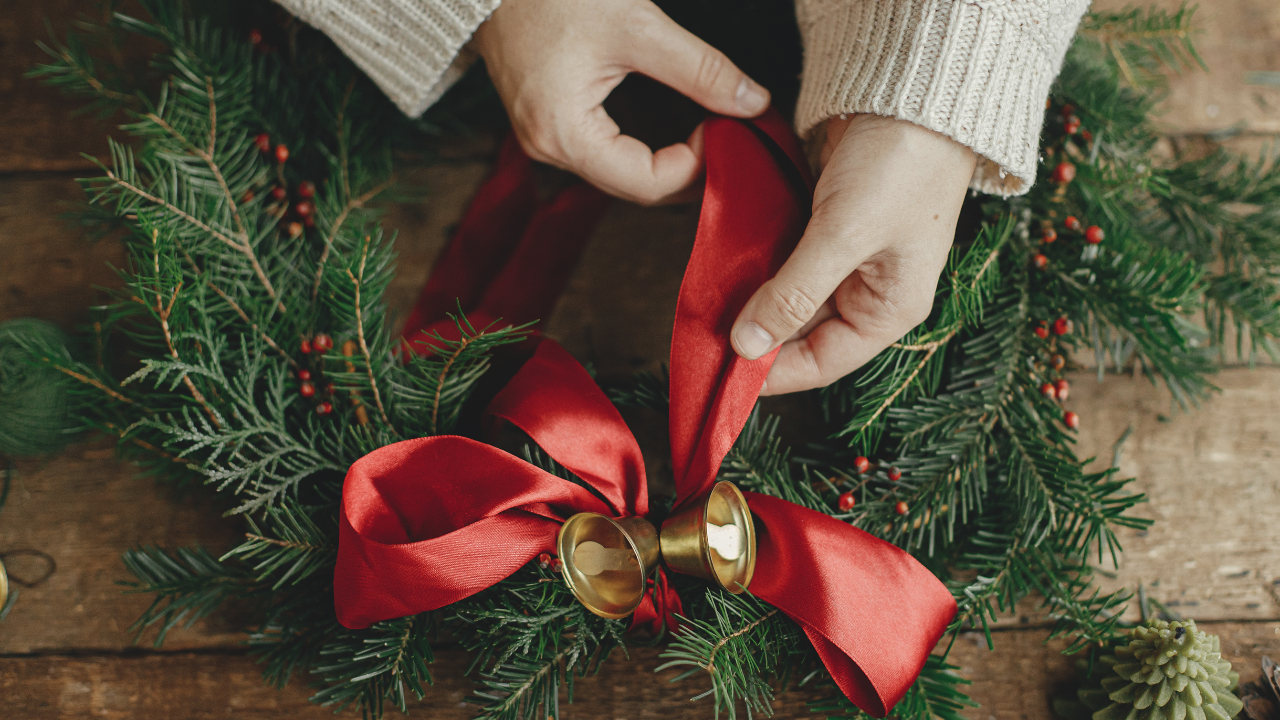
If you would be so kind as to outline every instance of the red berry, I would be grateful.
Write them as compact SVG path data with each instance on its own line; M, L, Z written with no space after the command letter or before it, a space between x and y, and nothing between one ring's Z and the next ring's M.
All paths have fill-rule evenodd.
M558 558L552 558L550 562L550 568L552 572L562 572L563 562Z
M336 391L336 387L334 383L328 383L326 386L326 391L329 395L333 395Z
M311 202L305 201L297 203L294 208L295 213L299 216L305 218L310 216L313 211L314 207Z
M312 340L313 345L317 352L326 352L333 348L333 340L326 334L317 334Z
M269 152L271 147L269 134L265 133L260 133L255 137L254 142L255 146L262 152Z
M247 203L253 200L255 196L255 192L251 189L246 191L242 197L241 202L243 203Z
M316 410L317 414L321 415L325 415L329 414L333 411L333 407L331 403L326 401L317 405Z
M1081 122L1079 118L1074 116L1071 116L1066 119L1065 126L1065 131L1069 134L1075 135L1081 127Z
M1065 365L1065 359L1061 354L1056 354L1050 357L1050 365L1055 370L1061 370Z
M887 476L889 480L893 482L897 482L901 478L902 474L900 470L896 467L890 467L887 471Z
M313 216L308 216L303 218L303 222L304 226L309 227L315 227L315 221Z
M1091 225L1085 230L1085 238L1088 243L1093 244L1098 244L1102 242L1105 237L1105 233L1099 226Z
M1044 229L1042 237L1042 241L1047 244L1056 241L1058 235L1055 229L1050 227Z
M1080 421L1079 415L1074 412L1068 411L1064 413L1063 420L1067 427L1074 430L1078 428Z
M1038 253L1033 256L1033 263L1037 269L1043 269L1047 268L1049 261L1047 257L1043 254Z
M270 194L273 200L282 201L287 198L287 192L285 188L278 186L272 189Z
M544 552L539 554L537 560L540 568L545 569L549 568L552 559L550 554Z
M1053 332L1057 335L1061 336L1070 333L1073 327L1071 320L1064 317L1054 321L1053 326Z
M299 393L304 397L313 397L316 391L314 384L310 382L302 382L299 389Z
M302 369L297 372L297 376L299 380L303 381L307 381L311 380L311 374L309 370Z
M300 352L304 354L308 354L312 352L312 346L309 341L304 339L300 343Z
M895 506L895 512L900 515L904 515L908 513L909 509L908 504L904 501L898 501Z
M1042 339L1047 339L1049 335L1048 328L1043 326L1039 326L1034 329L1035 334Z
M841 511L850 511L856 504L856 500L853 491L847 491L839 496L838 505Z
M1069 397L1070 387L1068 381L1064 379L1061 379L1055 382L1055 389L1058 400L1065 400Z
M1073 164L1064 161L1058 164L1054 169L1052 175L1052 181L1063 185L1069 183L1076 177L1076 169Z
M248 35L248 39L251 44L256 46L262 42L263 38L261 33L257 28L251 29Z
M284 163L289 159L289 151L286 145L280 144L275 147L274 155L278 163Z
M856 471L860 474L866 473L870 466L869 459L863 456L859 456L854 459L853 464Z
M1056 387L1051 383L1045 383L1040 386L1040 392L1046 397L1050 399L1056 399Z
M1092 133L1088 129L1084 129L1081 134L1082 138L1084 139L1086 143L1091 143L1093 139Z
M1062 106L1061 111L1060 111L1063 117L1068 117L1074 114L1075 110L1074 106L1070 104L1066 104Z
M1065 227L1072 231L1079 231L1082 226L1081 222L1074 216L1068 216L1064 222Z
M304 231L303 224L296 222L290 222L286 228L289 236L293 238L301 236Z
M300 197L307 198L312 198L315 194L315 185L310 181L302 181L298 187L298 193Z

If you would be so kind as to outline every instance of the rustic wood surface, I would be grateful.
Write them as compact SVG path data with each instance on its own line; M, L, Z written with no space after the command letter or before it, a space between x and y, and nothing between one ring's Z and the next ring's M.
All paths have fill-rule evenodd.
M0 551L31 547L51 554L58 569L44 585L24 590L10 617L0 624L0 704L6 717L211 718L331 717L329 710L308 703L308 678L298 678L282 692L263 685L253 660L244 653L235 609L171 634L163 651L135 642L129 627L150 600L120 592L130 578L118 558L124 549L149 544L173 546L197 543L222 551L237 541L236 527L207 510L209 498L198 490L177 494L112 458L110 442L80 444L51 459L19 461L8 504L0 513ZM1280 368L1226 369L1214 381L1223 390L1193 415L1171 409L1166 394L1143 379L1110 376L1100 384L1088 372L1075 374L1069 407L1081 414L1080 452L1109 464L1114 442L1132 426L1120 467L1151 500L1139 512L1158 521L1149 532L1122 534L1126 552L1104 587L1138 588L1217 634L1246 681L1255 677L1262 653L1280 659L1280 551ZM82 198L73 179L91 167L78 153L102 154L108 122L69 115L76 105L20 76L41 57L32 40L45 37L44 16L65 19L87 5L81 0L28 3L0 0L0 258L0 319L36 315L70 328L87 320L86 308L102 296L94 287L115 282L109 265L123 261L118 243L84 244L80 231L56 217ZM690 249L697 216L693 207L642 209L616 202L607 214L546 329L579 357L610 376L657 364L667 351L681 269ZM1205 31L1198 44L1213 72L1176 78L1160 122L1180 142L1217 143L1215 132L1230 129L1241 147L1255 148L1280 129L1280 89L1245 85L1245 71L1280 71L1280 7L1271 0L1232 0L1200 9ZM1037 720L1050 718L1048 698L1070 678L1070 666L1030 606L1011 611L994 636L998 652L988 652L979 634L962 636L951 655L982 707L966 713L975 720ZM406 309L486 166L472 153L405 178L428 189L430 203L391 207L384 224L399 231L400 270L388 296L393 308ZM655 650L637 649L629 662L615 655L598 676L581 681L566 718L709 718L711 707L686 700L706 687L696 679L675 685L649 671L659 664ZM433 670L438 683L416 716L469 718L461 652L443 647ZM785 695L776 708L780 717L808 717L803 692ZM19 574L39 570L31 560L12 563Z

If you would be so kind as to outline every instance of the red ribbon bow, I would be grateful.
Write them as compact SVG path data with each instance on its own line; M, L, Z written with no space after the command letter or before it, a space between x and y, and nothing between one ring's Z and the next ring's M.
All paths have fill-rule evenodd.
M621 417L583 368L559 346L546 340L490 405L490 412L519 426L548 454L595 488L601 497L489 445L453 435L403 441L370 453L352 465L344 485L335 584L336 615L344 626L356 628L449 605L493 585L554 546L559 526L575 512L594 512L618 518L649 512L642 455ZM706 189L696 241L679 296L672 350L670 428L678 504L706 492L751 412L774 355L748 362L734 354L726 341L735 316L753 292L779 268L804 230L809 199L802 155L790 129L775 113L749 124L721 117L705 123ZM757 565L748 591L793 618L804 630L840 689L858 706L880 718L905 695L956 611L952 596L932 574L902 550L834 518L774 497L746 492L757 529ZM654 607L649 618L659 623L666 612ZM670 602L664 591L656 603Z

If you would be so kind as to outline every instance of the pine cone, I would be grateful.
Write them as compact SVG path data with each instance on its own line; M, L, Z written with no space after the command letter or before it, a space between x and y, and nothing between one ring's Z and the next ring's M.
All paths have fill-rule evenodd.
M1077 692L1081 701L1093 711L1091 720L1228 720L1242 710L1242 702L1231 693L1238 679L1229 662L1221 659L1219 638L1197 630L1194 621L1167 622L1160 620L1151 620L1131 632L1127 645L1117 647L1113 653L1099 657L1101 682Z

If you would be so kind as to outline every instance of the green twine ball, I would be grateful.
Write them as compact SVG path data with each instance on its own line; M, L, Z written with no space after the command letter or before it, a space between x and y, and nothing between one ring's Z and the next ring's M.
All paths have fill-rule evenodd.
M1092 711L1092 720L1228 720L1239 712L1244 704L1231 693L1239 679L1229 663L1221 658L1219 638L1197 630L1193 620L1169 622L1153 619L1133 630L1126 645L1116 647L1113 654L1104 654L1097 659L1102 666L1094 669L1097 679L1077 692L1080 701Z
M73 438L69 409L70 404L65 379L60 372L50 366L38 364L36 352L43 348L64 348L68 337L56 327L44 321L23 318L0 323L0 454L23 456L57 452Z

